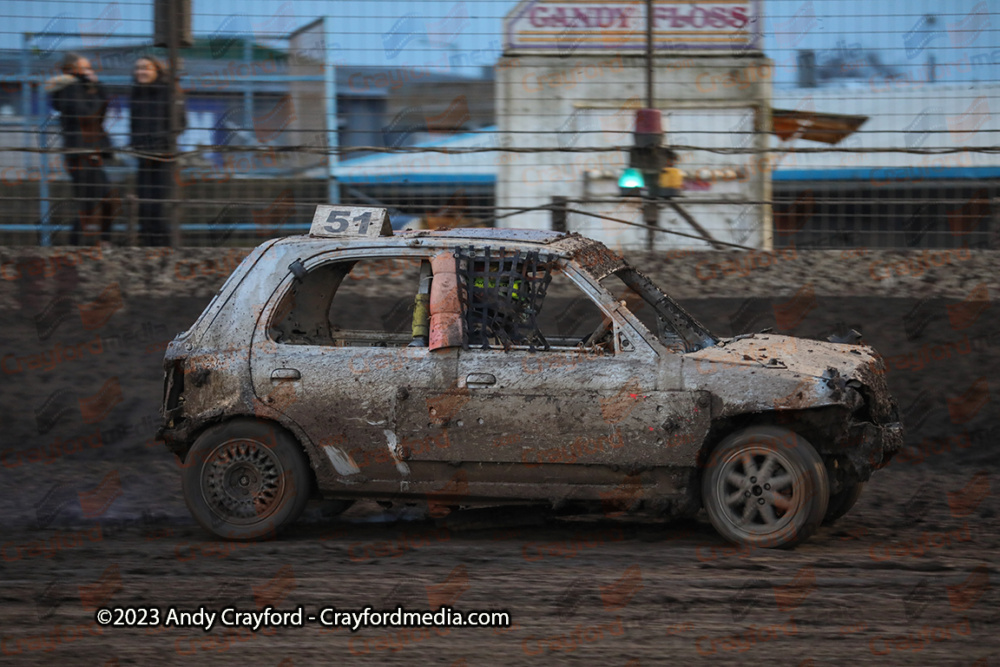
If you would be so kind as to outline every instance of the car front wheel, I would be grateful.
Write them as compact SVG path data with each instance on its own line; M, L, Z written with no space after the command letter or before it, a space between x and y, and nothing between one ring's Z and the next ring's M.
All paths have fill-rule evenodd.
M209 428L198 438L185 459L182 481L185 500L194 518L205 528L219 537L232 540L255 540L270 537L299 517L308 501L312 486L312 473L304 453L291 435L274 424L251 419L238 419Z
M826 513L829 497L829 483L823 462L809 442L791 431L777 427L761 426L746 429L728 436L712 453L703 476L702 493L703 504L714 527L727 540L755 547L790 547L806 539L819 527Z

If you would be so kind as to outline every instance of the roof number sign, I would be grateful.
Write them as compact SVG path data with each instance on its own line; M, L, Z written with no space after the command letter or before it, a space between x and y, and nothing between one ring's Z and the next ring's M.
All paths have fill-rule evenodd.
M363 236L369 237L392 236L392 230L388 213L385 208L356 207L328 205L318 205L316 209L310 230L310 235L325 237L340 237Z
M646 3L642 0L522 0L507 16L504 23L504 47L506 51L553 52L563 56L579 51L605 53L645 50ZM676 0L654 0L652 20L656 51L755 51L761 48L761 21L760 0L711 0L683 2Z

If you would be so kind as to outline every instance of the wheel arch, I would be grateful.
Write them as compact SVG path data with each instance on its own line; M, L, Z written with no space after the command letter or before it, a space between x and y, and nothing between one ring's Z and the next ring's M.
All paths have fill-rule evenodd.
M725 438L735 432L755 426L772 426L786 429L809 441L824 460L835 455L836 435L831 435L833 426L838 423L846 424L848 415L845 407L837 405L828 405L813 408L794 410L772 410L760 412L742 413L713 420L698 455L698 466L701 470L711 459L712 453Z
M198 425L191 428L189 434L184 440L184 445L182 451L176 453L182 467L188 464L187 457L195 442L207 431L212 428L237 421L243 421L259 423L266 423L285 432L295 443L306 457L310 464L311 488L311 496L318 496L318 483L316 473L316 452L312 442L300 427L281 413L273 410L266 413L231 413L216 415L199 421Z

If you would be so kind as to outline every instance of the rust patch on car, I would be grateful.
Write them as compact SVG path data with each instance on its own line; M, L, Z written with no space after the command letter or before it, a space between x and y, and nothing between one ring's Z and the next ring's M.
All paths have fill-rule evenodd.
M815 383L812 379L805 378L787 395L774 400L774 408L777 410L797 410L809 407L816 401L813 395Z
M637 401L646 398L640 392L640 386L637 378L630 378L616 395L600 399L600 406L603 419L610 424L617 424L623 421L635 408Z
M597 279L603 278L626 265L625 260L619 255L610 250L604 244L573 233L554 242L550 245L564 256L572 259Z
M445 424L452 420L470 399L470 393L468 388L459 388L456 383L447 392L425 399L429 419L436 424Z

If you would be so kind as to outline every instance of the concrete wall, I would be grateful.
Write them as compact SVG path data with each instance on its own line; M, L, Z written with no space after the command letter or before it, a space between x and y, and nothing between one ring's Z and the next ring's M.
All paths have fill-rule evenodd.
M1000 251L963 249L908 251L866 250L801 250L787 248L772 252L730 252L674 250L656 253L627 253L627 258L677 299L786 298L802 292L821 297L864 297L916 299L935 298L966 300L977 285L991 298L1000 292ZM145 297L180 297L210 298L250 248L170 248L24 247L0 247L0 310L19 309L25 305L24 299L48 298L70 293L83 298L95 298L111 284L118 284L123 294Z
M1000 366L1000 312L992 301L1000 291L1000 251L884 252L787 251L776 255L714 252L641 254L630 259L720 336L769 328L819 340L855 327L887 359L889 384L903 411L909 449L900 466L943 450L960 454L968 460L987 462L1000 422L1000 386L991 370ZM162 391L162 354L167 342L192 323L248 249L185 248L180 250L0 247L0 321L4 322L0 366L0 417L7 447L49 446L55 438L75 437L99 428L106 438L141 450L153 435ZM400 280L388 273L360 283L355 309L370 307L363 289L393 288ZM94 397L107 412L98 426L81 421L81 407Z

